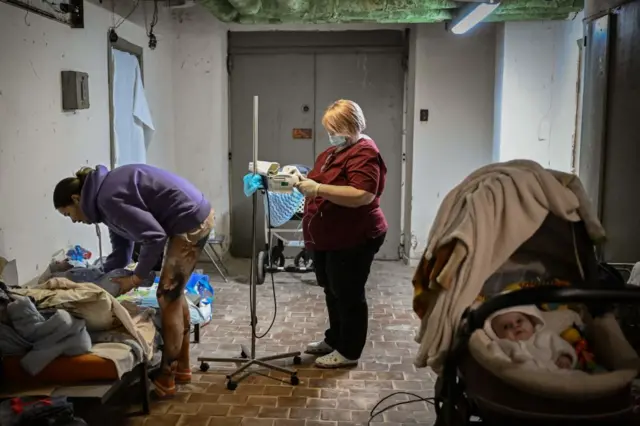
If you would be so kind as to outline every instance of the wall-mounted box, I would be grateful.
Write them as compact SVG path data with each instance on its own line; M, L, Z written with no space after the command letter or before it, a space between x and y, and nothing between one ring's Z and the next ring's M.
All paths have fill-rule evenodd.
M61 75L62 87L62 107L63 111L72 111L84 109L88 109L90 107L89 96L89 77L87 73L74 71L62 71Z

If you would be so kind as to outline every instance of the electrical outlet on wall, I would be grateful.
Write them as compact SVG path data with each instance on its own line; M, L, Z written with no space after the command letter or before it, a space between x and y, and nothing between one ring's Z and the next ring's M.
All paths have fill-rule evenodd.
M423 122L427 122L429 117L429 110L427 109L421 109L420 112L420 121Z

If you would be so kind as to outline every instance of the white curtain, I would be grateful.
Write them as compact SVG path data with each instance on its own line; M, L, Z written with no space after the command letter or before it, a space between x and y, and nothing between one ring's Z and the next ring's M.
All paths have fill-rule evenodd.
M146 150L155 129L145 94L142 79L139 61L135 55L112 48L113 68L114 72L113 79L113 114L115 167L129 164L146 163Z

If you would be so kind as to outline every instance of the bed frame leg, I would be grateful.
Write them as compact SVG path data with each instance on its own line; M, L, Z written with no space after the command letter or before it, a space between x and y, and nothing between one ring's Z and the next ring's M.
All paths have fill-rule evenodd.
M194 327L194 343L199 344L200 342L200 324L195 324Z
M143 362L141 367L140 388L142 400L142 414L146 416L150 414L150 390L148 374L148 362Z

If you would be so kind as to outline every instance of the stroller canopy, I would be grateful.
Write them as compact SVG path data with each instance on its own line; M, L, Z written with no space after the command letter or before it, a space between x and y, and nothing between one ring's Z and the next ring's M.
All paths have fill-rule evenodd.
M571 229L570 223L583 222L587 233L582 237L592 241L601 241L605 234L600 222L591 212L591 207L581 182L573 175L545 169L535 162L526 160L516 160L508 162L492 164L479 169L470 175L444 198L430 231L427 246L414 276L414 310L422 320L416 340L421 345L415 361L418 367L430 366L438 374L465 310L474 304L488 278L501 268L518 249L539 230L551 212L559 221L555 225L566 224ZM571 253L575 258L573 233L570 233Z

